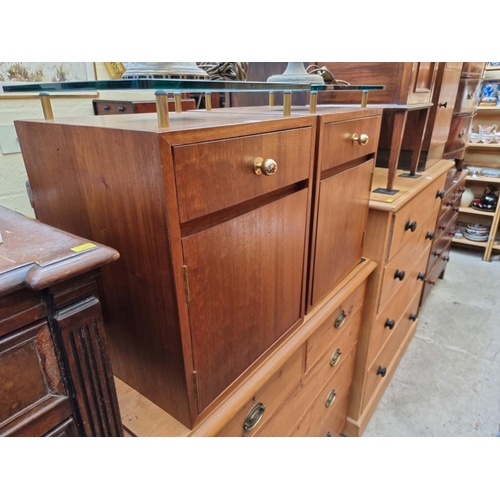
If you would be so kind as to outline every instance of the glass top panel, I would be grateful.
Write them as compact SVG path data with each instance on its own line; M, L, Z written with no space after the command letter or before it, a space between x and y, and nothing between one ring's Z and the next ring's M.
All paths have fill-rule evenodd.
M52 92L110 90L165 90L172 93L180 92L294 92L329 91L356 91L385 90L385 85L345 85L273 83L262 82L209 80L168 79L150 78L136 78L132 79L62 82L45 82L25 84L3 85L4 93L17 92Z

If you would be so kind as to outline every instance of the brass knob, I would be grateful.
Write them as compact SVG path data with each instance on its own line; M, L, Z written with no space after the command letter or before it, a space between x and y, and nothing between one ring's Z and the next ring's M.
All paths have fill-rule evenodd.
M332 390L329 394L325 403L325 405L327 408L331 407L334 403L337 395L335 390Z
M337 329L341 328L345 322L347 315L344 310L341 310L341 311L336 319L334 323L334 328Z
M340 349L338 348L337 348L332 355L330 362L330 366L333 367L337 365L341 357L342 353Z
M353 144L357 144L361 146L364 146L368 144L369 140L369 136L366 134L360 134L358 137L358 134L353 134L352 138L352 142Z
M246 417L243 426L244 431L247 432L255 428L258 424L262 418L266 407L262 402L258 402L251 408Z
M259 157L254 160L254 170L255 174L259 175L263 174L267 176L270 176L275 174L278 168L277 162L272 159L264 159Z

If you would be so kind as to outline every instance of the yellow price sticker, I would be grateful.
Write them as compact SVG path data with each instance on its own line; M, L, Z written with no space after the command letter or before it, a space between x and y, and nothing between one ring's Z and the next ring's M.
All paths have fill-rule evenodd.
M386 202L390 203L394 200L391 198L387 199L386 198Z
M77 253L94 248L97 248L97 245L92 243L87 243L71 248L72 251Z

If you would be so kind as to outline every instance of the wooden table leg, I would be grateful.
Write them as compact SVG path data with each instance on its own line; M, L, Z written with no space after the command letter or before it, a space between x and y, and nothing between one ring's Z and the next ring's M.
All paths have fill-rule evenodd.
M420 158L424 137L425 128L428 120L429 108L417 110L418 116L416 127L412 132L412 138L411 142L412 156L410 167L410 177L415 176L418 166Z

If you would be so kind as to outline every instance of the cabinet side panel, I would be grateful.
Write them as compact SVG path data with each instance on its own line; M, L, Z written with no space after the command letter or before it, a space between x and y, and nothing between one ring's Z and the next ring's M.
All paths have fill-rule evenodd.
M16 126L34 198L35 208L39 219L43 222L112 247L120 251L121 259L103 269L101 298L110 354L115 374L146 397L187 425L190 424L177 306L175 298L170 249L166 219L162 172L157 134L101 128L62 125L40 122L17 122Z

